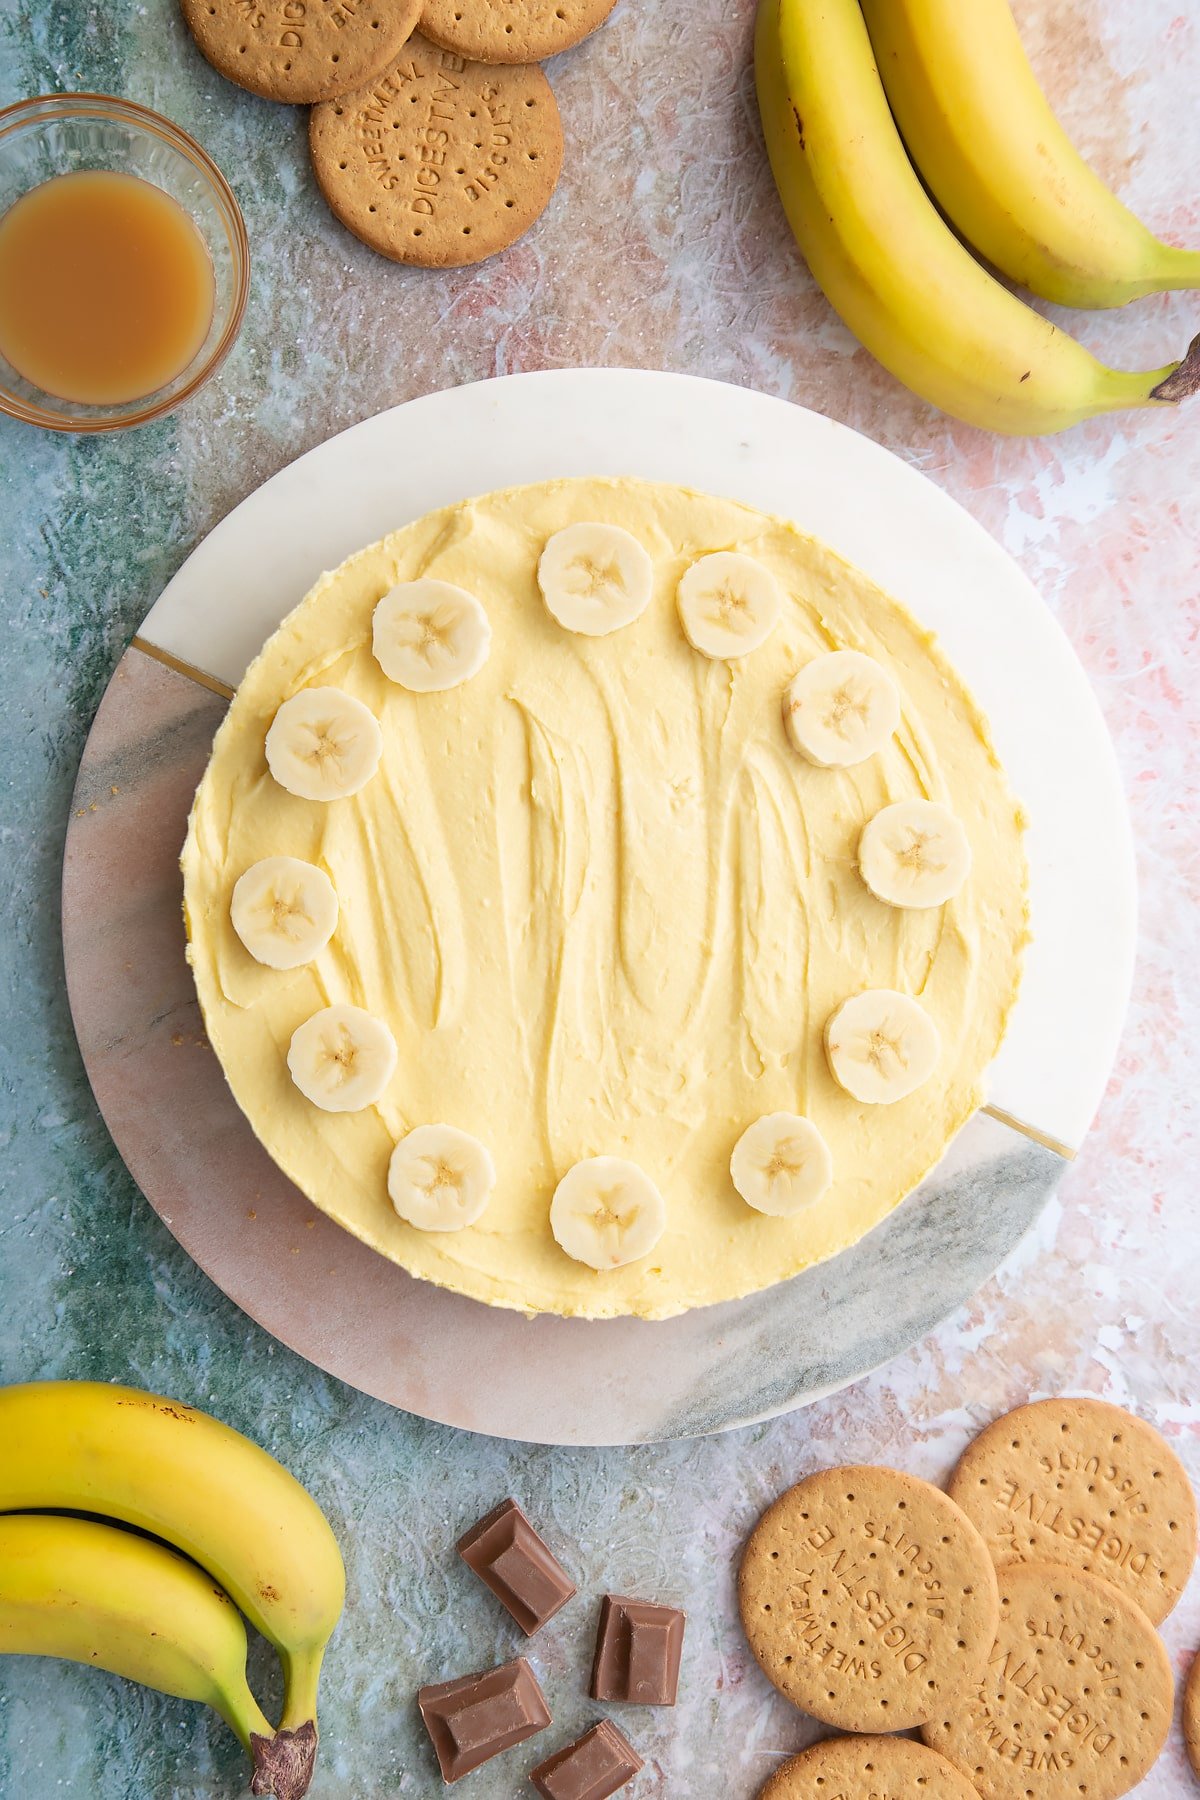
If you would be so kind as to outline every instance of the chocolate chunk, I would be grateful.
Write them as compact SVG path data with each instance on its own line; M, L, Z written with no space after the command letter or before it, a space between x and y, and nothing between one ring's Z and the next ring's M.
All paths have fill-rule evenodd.
M676 1608L608 1594L603 1600L593 1669L591 1693L596 1700L648 1705L675 1705L686 1616Z
M623 1734L611 1721L604 1720L582 1737L531 1771L530 1780L545 1800L608 1800L629 1782L645 1765Z
M418 1703L446 1784L453 1783L502 1752L537 1734L551 1722L551 1715L532 1669L523 1657L494 1669L419 1689Z
M457 1544L459 1555L501 1601L527 1635L533 1635L576 1594L576 1587L515 1501L509 1498L476 1524Z

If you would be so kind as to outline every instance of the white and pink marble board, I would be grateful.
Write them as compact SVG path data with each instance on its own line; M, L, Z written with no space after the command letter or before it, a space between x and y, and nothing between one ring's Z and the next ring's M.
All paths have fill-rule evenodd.
M65 860L63 928L71 1006L89 1076L115 1141L151 1204L216 1284L271 1333L314 1362L389 1403L456 1426L542 1442L627 1444L720 1429L779 1412L841 1387L916 1342L993 1272L1036 1218L1089 1126L1110 1068L1129 993L1135 930L1135 887L1129 829L1112 750L1082 668L1028 580L982 528L925 477L858 434L822 416L744 388L652 371L572 370L515 376L434 393L367 420L298 459L247 499L200 544L151 611L109 685L83 759ZM989 1075L989 1100L922 1188L854 1250L764 1295L664 1322L527 1320L418 1283L323 1217L275 1169L232 1100L206 1041L184 955L178 864L189 804L227 697L264 641L325 568L405 522L466 495L557 476L601 474L674 481L786 515L857 563L935 630L983 704L1011 779L1028 813L1034 940L1010 1033Z

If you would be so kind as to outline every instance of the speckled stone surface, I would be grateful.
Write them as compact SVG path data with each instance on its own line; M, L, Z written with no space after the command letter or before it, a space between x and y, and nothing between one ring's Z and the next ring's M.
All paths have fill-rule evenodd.
M439 1791L411 1700L416 1684L512 1655L515 1634L451 1552L458 1530L510 1491L563 1549L582 1594L533 1645L556 1720L553 1731L470 1785L487 1800L518 1794L525 1770L595 1717L583 1690L598 1597L606 1586L682 1602L691 1613L679 1710L621 1717L648 1766L630 1794L747 1797L814 1729L765 1688L736 1626L731 1577L733 1550L767 1499L806 1469L846 1460L887 1460L937 1480L977 1424L1033 1394L1094 1391L1159 1423L1200 1479L1195 1096L1200 1085L1200 743L1194 726L1200 682L1200 414L1107 421L1037 444L988 438L939 418L870 365L816 294L782 227L757 139L748 62L750 0L623 0L604 33L551 66L569 145L563 184L538 230L504 257L461 275L428 276L380 263L325 215L305 165L303 117L228 88L192 51L170 1L0 0L0 102L50 88L101 87L159 106L201 137L233 181L247 214L256 263L247 330L219 380L179 417L122 438L76 442L0 425L5 780L0 791L0 1132L0 1379L89 1375L127 1378L207 1405L278 1452L328 1507L347 1551L352 1599L327 1665L318 1800L371 1800ZM126 639L196 539L277 466L341 425L432 387L498 372L581 362L668 366L755 385L831 412L920 464L994 532L1040 585L1089 669L1116 739L1129 792L1143 880L1141 951L1133 1009L1115 1076L1088 1146L1035 1234L963 1313L878 1376L800 1415L722 1438L630 1452L530 1451L425 1425L361 1398L276 1347L198 1274L142 1201L110 1146L83 1077L66 1012L57 921L59 863L74 771L91 716ZM1018 12L1039 68L1077 139L1143 215L1165 234L1200 243L1200 16L1180 0L1019 0ZM15 1659L0 1668L0 1792L6 1800L222 1800L243 1792L241 1752L212 1718L93 1673ZM1197 297L1183 296L1080 322L1082 335L1110 358L1149 366L1178 351L1197 325ZM1139 1791L1150 1800L1179 1800L1189 1781L1179 1735ZM1200 1583L1165 1628L1177 1673L1200 1636ZM257 1645L253 1668L269 1687L270 1657Z

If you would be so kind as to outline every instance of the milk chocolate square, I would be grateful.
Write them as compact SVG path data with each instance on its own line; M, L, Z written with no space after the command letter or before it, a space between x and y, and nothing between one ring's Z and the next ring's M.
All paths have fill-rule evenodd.
M476 1524L457 1544L459 1555L501 1601L527 1635L533 1635L576 1594L576 1587L516 1502L509 1498Z
M545 1800L609 1800L639 1772L645 1764L612 1721L604 1720L576 1742L557 1753L532 1771L529 1779Z
M418 1704L437 1756L444 1782L453 1783L502 1752L537 1734L551 1722L551 1715L533 1671L523 1657L499 1667L419 1689Z
M626 1597L609 1595L603 1600L593 1669L591 1693L596 1700L644 1705L674 1705L676 1701L686 1615L676 1608Z

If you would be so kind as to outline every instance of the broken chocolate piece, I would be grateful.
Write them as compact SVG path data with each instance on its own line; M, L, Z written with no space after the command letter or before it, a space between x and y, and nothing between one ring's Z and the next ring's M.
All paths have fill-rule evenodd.
M646 1705L674 1705L676 1700L685 1623L684 1613L672 1607L609 1594L603 1600L590 1691L595 1700Z
M576 1594L576 1587L516 1502L509 1498L478 1522L457 1544L459 1555L501 1601L527 1635L533 1635Z
M645 1765L623 1734L611 1721L604 1720L575 1742L548 1759L531 1772L530 1780L545 1800L608 1800L629 1782Z
M418 1703L446 1784L453 1783L502 1752L537 1734L551 1722L551 1715L533 1671L523 1657L499 1667L419 1689Z

